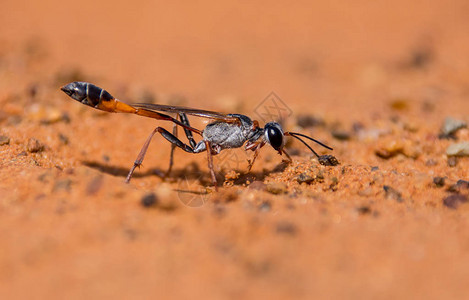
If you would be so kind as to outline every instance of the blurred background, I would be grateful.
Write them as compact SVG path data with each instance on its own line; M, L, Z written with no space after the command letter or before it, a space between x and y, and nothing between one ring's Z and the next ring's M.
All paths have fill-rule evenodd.
M83 80L91 81L112 91L119 85L135 85L163 94L179 94L187 97L190 105L227 109L220 99L241 101L247 105L247 112L272 91L292 106L293 110L300 108L327 114L336 109L338 115L351 112L346 104L365 107L379 105L393 97L408 97L416 87L436 85L441 77L467 82L469 65L467 56L469 45L467 36L469 4L465 1L374 1L284 2L269 3L264 1L244 2L230 1L221 3L217 1L185 2L135 1L131 3L124 1L38 1L30 2L5 0L0 15L0 33L2 57L25 51L44 62L31 80L77 72ZM11 83L6 78L0 83L2 90L8 89ZM429 92L420 90L418 96L426 97ZM438 72L427 72L432 67Z
M442 206L445 190L435 188L431 178L436 175L454 180L467 179L467 160L450 166L444 153L450 141L437 138L444 117L467 119L469 88L469 0L323 1L115 1L3 0L0 12L0 122L1 126L0 195L0 282L6 283L9 298L39 298L132 297L146 295L195 297L210 294L215 298L238 298L242 296L280 298L318 295L327 298L410 298L463 298L467 293L468 257L467 209L458 214ZM163 181L151 168L165 171L170 145L154 142L144 163L129 186L121 183L155 121L136 117L100 113L72 101L59 90L60 86L75 80L91 81L123 101L150 101L256 116L256 109L268 95L277 95L292 113L287 128L308 134L334 147L334 154L343 165L325 170L304 147L296 149L298 166L324 171L323 182L309 185L297 182L294 172L273 172L281 160L273 150L265 149L254 169L268 181L293 185L284 196L248 188L245 182L223 190L200 209L184 207L174 194L178 176ZM176 169L182 174L195 165L207 177L205 156L190 156L178 151ZM140 200L149 192L154 192L164 204L149 210ZM306 114L308 122L322 121L324 126L300 125L297 116ZM382 190L384 183L399 191L390 196ZM345 129L345 134L331 134L334 128ZM385 155L375 154L384 147Z

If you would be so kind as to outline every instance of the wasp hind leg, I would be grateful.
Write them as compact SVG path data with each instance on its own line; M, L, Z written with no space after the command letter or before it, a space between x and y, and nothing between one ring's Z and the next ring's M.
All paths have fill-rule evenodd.
M174 160L174 151L176 147L176 145L172 143L171 147L170 158L169 166L167 172L165 173L165 177L169 176L171 172L173 166ZM184 131L187 138L192 148L195 148L197 144L194 139L193 136L192 131L187 129L188 128L184 128ZM187 127L191 127L188 119L185 113L179 113L179 118L183 124L187 126ZM177 124L174 124L173 129L173 134L176 138L178 135L178 131Z
M126 178L125 182L128 183L130 180L136 168L141 166L142 163L147 151L151 141L154 135L158 132L167 140L172 144L172 148L176 146L180 148L189 153L194 153L194 149L190 146L185 144L181 141L174 135L165 129L161 127L156 127L152 132L147 139L142 148Z
M174 151L176 147L176 145L172 143L171 146L170 157L168 169L164 175L165 178L169 176L172 170L173 165L174 161ZM177 124L174 124L173 127L173 134L176 138L178 135L178 129Z

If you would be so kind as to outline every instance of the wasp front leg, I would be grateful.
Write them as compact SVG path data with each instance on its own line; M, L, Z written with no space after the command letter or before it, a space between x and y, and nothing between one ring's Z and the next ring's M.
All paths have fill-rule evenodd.
M254 154L252 160L248 160L248 168L247 173L250 172L255 161L259 154L260 149L264 146L266 142L264 141L259 141L261 142L257 142L251 143L253 142L247 142L245 146L245 151L250 150L254 151Z

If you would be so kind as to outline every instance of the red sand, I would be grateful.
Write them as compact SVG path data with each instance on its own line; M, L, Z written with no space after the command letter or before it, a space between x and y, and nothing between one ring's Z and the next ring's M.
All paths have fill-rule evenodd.
M458 141L438 138L445 117L468 121L469 101L469 5L464 1L333 2L220 3L216 1L162 4L151 2L65 2L56 0L27 3L6 0L0 13L0 134L5 137L0 153L0 295L4 298L149 298L162 297L257 298L358 298L363 299L430 298L461 299L468 296L469 245L468 188L452 186L459 180L468 180L469 158L459 158L452 168L445 153L448 145L469 140L469 130L461 129L455 135ZM226 182L219 192L212 191L205 154L191 155L177 150L174 173L164 180L154 172L167 170L170 145L156 136L142 167L129 184L122 183L148 133L157 125L170 129L172 125L136 116L102 113L70 100L58 87L74 80L86 80L103 87L119 99L130 102L146 100L248 115L257 118L264 99L274 91L292 112L285 128L309 134L335 148L332 153L313 145L322 154L333 154L342 164L336 167L322 167L300 142L289 144L294 163L285 167L273 149L264 148L251 174L244 175L247 165L244 151L235 150L215 159L219 176L225 175ZM295 122L301 114L323 119L325 125L301 129ZM142 206L142 199L154 192L157 202L149 207ZM177 189L208 190L209 194L181 193ZM298 184L299 174L311 176L314 182ZM442 188L433 183L434 177L446 177ZM335 139L340 130L349 140ZM192 120L195 127L203 128L204 122Z

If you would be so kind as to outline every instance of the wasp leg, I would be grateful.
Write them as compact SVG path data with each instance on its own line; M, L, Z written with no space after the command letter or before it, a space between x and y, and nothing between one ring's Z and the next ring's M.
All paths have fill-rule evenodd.
M205 142L205 146L207 150L208 166L211 174L212 180L212 182L214 186L216 191L218 190L217 183L217 181L214 170L212 154L211 147L211 145L209 141L203 141Z
M197 144L194 139L193 136L192 131L184 127L184 130L187 138L192 148L195 148ZM170 162L169 167L165 175L166 176L168 176L171 172L174 160L174 151L176 146L177 145L173 144L171 145ZM188 127L190 127L190 124L186 114L184 113L179 113L179 117L182 123ZM178 132L177 128L177 124L174 124L173 129L173 135L177 137L177 132Z
M142 163L151 141L154 135L158 132L167 140L173 145L179 147L185 151L189 153L194 153L194 149L190 146L185 144L181 141L174 135L169 132L165 129L161 127L156 127L152 132L147 139L135 161L125 181L127 184L131 178L133 173L137 167L141 166Z
M192 131L184 127L184 129L186 136L189 141L191 146L194 148L195 148L197 143L195 141L193 137ZM179 117L182 123L188 127L188 128L192 128L190 125L189 121L186 114L184 113L179 113Z
M288 163L292 163L292 159L288 153L283 149L282 149L280 154L282 154L282 153L286 155Z
M169 176L169 175L171 172L173 166L174 158L174 151L176 147L176 145L172 143L171 146L170 157L169 166L167 171L164 176L165 177ZM173 124L173 135L177 137L178 135L178 129L177 124Z
M261 141L263 142L249 143L247 143L245 147L245 150L250 150L254 151L254 154L252 160L248 160L248 169L246 173L248 173L250 172L255 161L259 154L260 149L265 145L265 141Z

